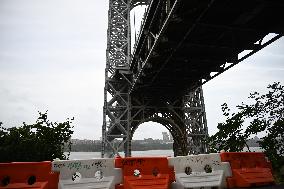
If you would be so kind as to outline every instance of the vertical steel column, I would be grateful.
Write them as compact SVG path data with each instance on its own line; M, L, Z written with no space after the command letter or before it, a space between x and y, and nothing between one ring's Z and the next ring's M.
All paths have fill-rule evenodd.
M128 91L131 83L129 74L130 48L130 5L128 0L109 0L108 23L107 41L106 60L105 78L104 99L103 117L102 136L102 152L101 156L104 157L106 153L111 153L108 155L118 154L119 151L125 150L125 155L130 156L129 143L130 138L129 135L130 120L129 119L130 99Z
M186 126L186 129L188 141L187 142L189 154L193 154L206 153L208 152L208 148L205 141L207 139L208 135L208 130L206 116L204 100L202 87L198 87L195 91L189 92L187 96L186 94L184 97L184 122Z

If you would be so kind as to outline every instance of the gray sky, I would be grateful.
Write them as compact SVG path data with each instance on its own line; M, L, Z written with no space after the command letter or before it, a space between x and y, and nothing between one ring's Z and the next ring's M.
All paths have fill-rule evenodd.
M99 139L101 135L105 59L108 1L95 0L0 0L0 119L6 127L17 126L23 122L34 123L38 115L37 111L49 111L49 120L54 121L63 121L68 117L75 117L74 125L75 125L73 138ZM251 91L264 91L266 86L274 81L284 82L284 39L280 39L270 46L204 85L204 93L208 124L210 134L215 133L217 124L223 120L220 105L226 102L232 107L246 100ZM139 127L135 134L133 139L154 138L162 138L161 132L166 130L162 125L151 123L145 123Z

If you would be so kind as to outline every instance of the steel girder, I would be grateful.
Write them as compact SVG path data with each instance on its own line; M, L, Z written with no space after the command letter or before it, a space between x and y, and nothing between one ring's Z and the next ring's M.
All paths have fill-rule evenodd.
M153 100L130 92L134 75L130 66L130 10L137 5L143 5L149 3L147 0L109 0L109 12L108 35L107 42L105 78L103 119L102 134L102 156L118 154L120 151L124 151L125 156L131 156L131 141L135 131L142 122L152 121L160 123L168 129L174 138L174 145L173 147L175 155L186 155L189 153L202 153L206 152L206 147L203 141L208 136L202 92L202 88L186 93L188 95L179 95L174 99L157 99L158 104L152 104ZM172 11L177 1L169 0L165 1L159 0L159 6L165 4L163 15Z
M187 142L189 153L192 154L207 153L208 151L208 147L206 143L206 139L208 138L208 130L206 117L205 106L204 102L203 91L201 87L199 87L193 92L189 92L188 95L185 95L183 105L184 103L184 123L186 126L187 138Z
M130 7L131 9L135 7L135 6L144 5L148 5L150 1L151 0L130 0L129 5L130 3Z
M158 87L165 90L159 93L162 94L174 87L179 86L175 91L183 93L184 90L190 89L192 90L214 78L260 50L283 36L284 32L284 23L276 19L284 16L283 8L284 6L284 1L251 0L253 1L237 0L233 0L229 2L218 0L192 1L180 0L161 1L157 0L152 2L143 26L144 29L139 38L131 64L131 68L134 74L133 84L131 88L131 92L143 88L147 88L153 90ZM267 42L264 38L272 33L276 35ZM242 56L247 51L251 51L243 56ZM170 75L174 77L167 77Z
M102 137L102 157L104 157L106 153L116 154L123 149L129 149L129 130L130 124L129 120L130 106L130 97L128 92L129 84L129 73L130 51L130 6L128 0L109 0L108 25L107 39L106 62L105 77L104 100L103 116ZM130 155L127 150L126 156Z

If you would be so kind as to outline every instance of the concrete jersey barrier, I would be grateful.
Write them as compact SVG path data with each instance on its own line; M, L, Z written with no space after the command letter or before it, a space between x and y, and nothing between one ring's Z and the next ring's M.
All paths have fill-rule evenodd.
M232 175L229 162L221 162L220 154L216 153L207 154L193 155L168 158L169 164L174 167L175 171L176 182L172 183L172 189L197 188L202 188L200 187L209 188L213 187L216 188L226 188L226 178Z
M99 159L77 160L61 160L52 162L52 170L56 172L60 172L59 181L59 189L63 189L66 188L71 189L76 188L80 189L91 188L101 189L103 188L114 189L116 184L122 183L122 178L121 169L114 167L114 159L108 158L97 158Z

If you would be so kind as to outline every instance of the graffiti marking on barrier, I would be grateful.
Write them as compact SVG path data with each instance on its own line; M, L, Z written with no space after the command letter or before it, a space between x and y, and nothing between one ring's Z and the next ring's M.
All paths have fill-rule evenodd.
M220 166L220 162L216 160L215 161L214 159L212 164L215 166Z
M98 169L99 168L104 168L102 167L106 168L106 166L104 162L102 161L96 161L98 162L93 162L92 164L93 168L94 166Z
M54 167L55 168L62 169L60 168L65 167L65 163L57 163L53 165Z
M84 166L83 164L83 169L87 169L87 170L91 169L91 165L85 164Z
M132 166L137 165L135 166L140 165L144 165L142 164L146 161L143 159L125 159L127 160L122 160L122 165L125 166L125 165Z
M70 170L73 169L77 170L81 169L82 165L82 163L80 162L70 162L67 166Z

